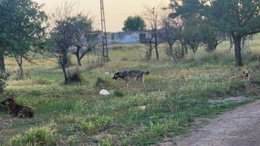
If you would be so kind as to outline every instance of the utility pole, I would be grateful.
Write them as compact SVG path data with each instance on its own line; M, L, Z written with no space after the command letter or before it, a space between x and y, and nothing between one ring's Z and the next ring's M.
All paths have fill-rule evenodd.
M105 19L104 4L103 0L100 0L100 4L101 16L101 23L102 39L102 51L103 61L106 62L109 60L108 56L108 52L107 39L106 26Z

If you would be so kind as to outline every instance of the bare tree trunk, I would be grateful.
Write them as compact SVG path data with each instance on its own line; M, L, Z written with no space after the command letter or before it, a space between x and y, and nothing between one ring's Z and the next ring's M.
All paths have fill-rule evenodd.
M62 65L63 75L64 73L65 83L69 82L68 81L68 77L66 71L66 65Z
M1 67L1 72L2 74L6 72L5 68L4 55L2 53L0 56L0 67L1 65L0 69Z
M173 44L175 43L169 42L168 41L169 47L169 48L170 53L169 51L171 57L173 54Z
M242 37L240 36L233 35L232 38L233 36L235 47L235 52L236 62L236 66L243 66L242 58L241 53L241 41Z
M180 40L181 46L181 57L184 57L185 53L184 44L182 40L183 39Z
M18 79L23 79L24 76L22 64L23 62L22 58L20 55L19 57L15 56L16 61L19 67L18 75Z
M233 39L231 35L229 41L230 39L230 43L229 52L230 53L234 43L233 44Z
M156 59L159 60L159 56L158 47L158 40L157 35L157 31L156 29L155 36L155 47L156 55Z
M80 67L81 65L81 60L80 53L81 47L77 47L76 55L77 57L77 62Z

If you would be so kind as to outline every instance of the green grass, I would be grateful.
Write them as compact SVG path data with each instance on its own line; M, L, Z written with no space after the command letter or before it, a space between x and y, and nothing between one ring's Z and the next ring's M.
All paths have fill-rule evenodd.
M58 65L55 58L46 59L38 58L34 64L24 61L25 79L21 80L16 80L16 73L11 74L6 90L9 95L13 95L19 103L33 107L35 111L35 117L32 119L24 119L8 118L7 111L4 107L0 106L0 143L4 145L24 145L28 144L51 145L55 144L62 145L80 145L84 144L111 145L148 145L161 141L163 137L167 136L171 137L185 132L191 127L196 118L201 117L209 117L234 108L242 104L256 100L259 92L259 86L250 84L248 81L226 81L231 76L236 75L240 75L243 69L250 69L259 64L259 60L254 60L260 52L259 44L260 40L259 34L250 43L250 50L254 58L244 61L245 65L243 68L236 68L233 51L229 55L228 50L229 46L228 42L224 42L218 47L216 51L210 54L201 49L199 49L196 55L190 53L183 59L177 62L173 62L165 53L166 44L160 45L160 61L156 61L155 56L149 61L145 61L145 46L139 44L127 45L119 45L111 46L115 49L109 52L110 62L103 65L92 63L98 56L88 55L82 61L83 66L79 68L80 77L83 81L64 85L62 71ZM145 89L135 80L130 81L128 90L124 88L125 82L120 79L112 81L113 73L119 70L125 70L128 69L140 69L144 71L149 70L151 74L145 77ZM209 103L208 100L224 99L233 96L244 96L248 97L246 101L237 103L230 102L215 104ZM6 63L7 71L16 71L17 67L13 58L7 58ZM252 73L253 80L260 81L259 71L255 70ZM98 94L101 89L105 89L112 93L108 96L102 96ZM68 68L70 70L75 70L79 67L75 65ZM76 63L75 56L72 56L72 63ZM38 141L34 141L35 137L40 137ZM111 73L107 76L105 72ZM2 95L0 99L6 98ZM146 108L141 110L140 106ZM45 130L40 127L47 127Z

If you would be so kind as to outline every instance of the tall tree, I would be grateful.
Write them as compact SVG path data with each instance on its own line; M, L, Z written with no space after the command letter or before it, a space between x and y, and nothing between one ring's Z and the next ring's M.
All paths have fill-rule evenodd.
M235 47L235 57L237 66L242 66L243 64L241 53L241 42L243 37L260 32L260 0L202 0L204 1L196 0L182 0L182 4L177 2L179 0L172 0L173 2L171 6L175 8L172 14L173 16L182 15L187 15L190 13L194 13L200 15L206 21L210 22L210 25L220 32L226 32L231 35L234 41ZM194 9L188 9L193 5L194 5Z
M47 16L45 15L44 11L41 10L42 6L30 0L3 0L0 6L0 11L1 17L0 24L2 28L0 37L2 41L0 43L4 45L1 48L0 56L1 60L2 68L4 68L4 55L6 54L10 56L15 58L19 67L19 77L22 78L23 76L22 60L25 59L29 61L32 61L32 56L27 53L30 52L39 52L43 49L44 45L45 31L46 27L42 24L47 20Z
M144 21L141 17L137 15L138 16L129 16L124 22L124 26L122 30L125 31L135 31L144 30L146 26L145 22Z
M211 6L208 7L209 16L208 14L207 16L213 21L218 22L217 28L221 31L229 33L232 37L234 41L235 49L236 66L241 66L243 65L241 51L241 46L242 38L247 36L248 35L254 34L260 32L260 1L258 0L233 0L227 1L221 0L211 1ZM220 12L216 14L215 13L216 9L218 8L221 7Z

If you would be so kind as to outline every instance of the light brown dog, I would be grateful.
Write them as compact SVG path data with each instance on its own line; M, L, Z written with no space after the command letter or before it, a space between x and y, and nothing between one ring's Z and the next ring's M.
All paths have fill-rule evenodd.
M31 118L34 117L34 113L32 108L28 106L24 106L17 103L15 99L12 97L10 98L6 98L3 102L2 100L1 104L7 107L9 114L12 117L16 117L23 118L27 117Z
M243 75L239 76L232 76L227 80L238 80L236 79L245 80L249 80L250 78L250 76L251 72L247 70L248 71L243 71Z

